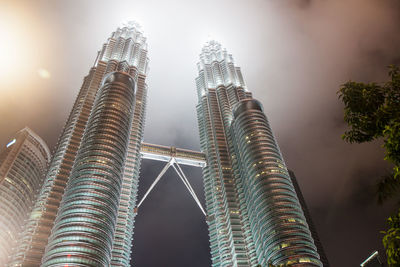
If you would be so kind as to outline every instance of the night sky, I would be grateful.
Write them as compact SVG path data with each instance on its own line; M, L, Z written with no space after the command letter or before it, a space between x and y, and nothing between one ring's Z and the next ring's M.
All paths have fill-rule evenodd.
M27 125L44 138L52 151L85 76L93 64L98 50L114 30L128 20L134 20L140 23L148 40L150 68L147 80L149 88L145 136L146 142L199 150L199 143L195 107L197 101L194 80L197 75L196 63L202 47L208 39L216 39L233 55L237 66L241 67L248 88L263 105L288 166L296 175L331 265L344 267L357 266L376 249L382 249L379 231L385 228L385 219L394 209L393 202L379 207L373 194L376 181L392 168L383 160L384 153L380 142L365 144L346 144L339 136L347 129L343 119L343 106L335 93L347 80L384 82L387 78L387 65L395 63L400 64L400 2L381 0L280 0L131 1L6 1L0 0L0 146L4 146L14 133ZM204 217L174 171L170 169L143 204L136 218L133 257L134 266L149 267L158 266L210 266L207 229ZM140 199L165 164L144 159L139 191ZM185 167L184 171L204 204L204 196L200 169Z

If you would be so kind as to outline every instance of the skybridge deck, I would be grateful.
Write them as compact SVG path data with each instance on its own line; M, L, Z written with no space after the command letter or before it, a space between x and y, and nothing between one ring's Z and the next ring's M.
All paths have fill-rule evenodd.
M141 154L143 159L148 159L169 162L171 158L175 158L175 161L179 164L192 166L199 167L204 167L206 164L206 159L204 153L196 151L178 148L171 146L172 147L146 143L142 143Z

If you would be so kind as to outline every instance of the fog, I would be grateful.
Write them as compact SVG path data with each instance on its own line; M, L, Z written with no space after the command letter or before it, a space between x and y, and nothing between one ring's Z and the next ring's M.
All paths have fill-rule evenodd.
M241 67L248 88L263 105L288 167L295 172L329 260L332 266L355 266L364 260L374 249L382 249L379 231L384 229L385 219L394 208L389 204L383 207L377 206L373 187L379 177L391 168L383 160L384 152L379 142L368 144L347 144L339 137L347 129L343 119L343 107L335 93L347 80L384 82L387 78L388 64L400 63L400 5L398 1L348 0L324 1L300 0L150 1L50 1L0 1L0 144L2 148L14 133L25 126L31 127L53 148L83 81L94 61L98 50L114 30L128 20L134 20L140 23L147 38L150 62L147 81L149 88L145 136L146 142L199 150L199 143L195 107L197 101L194 80L197 74L196 63L203 44L210 39L218 40L233 55L236 65ZM206 266L210 264L206 225L199 210L175 174L170 170L141 207L135 227L133 260L137 266ZM161 169L162 164L145 161L142 167L140 194L141 196ZM200 170L186 168L186 172L204 204Z

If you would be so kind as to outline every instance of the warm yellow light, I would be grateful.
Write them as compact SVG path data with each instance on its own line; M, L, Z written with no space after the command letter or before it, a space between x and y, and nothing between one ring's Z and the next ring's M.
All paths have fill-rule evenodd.
M14 89L21 85L27 78L35 63L35 53L31 52L38 50L34 48L34 44L32 41L32 37L35 33L34 27L28 27L27 24L32 25L28 14L24 11L11 6L6 6L0 10L0 58L1 62L0 67L0 91L3 92Z
M3 15L0 19L0 34L1 38L0 47L0 57L2 64L1 72L4 76L8 76L11 72L15 72L19 64L23 63L22 59L23 55L23 48L22 44L24 44L18 23L18 21L16 26L16 18L11 16L8 14L0 14Z
M50 77L51 76L49 71L43 68L39 68L37 71L39 76L44 79L49 79Z

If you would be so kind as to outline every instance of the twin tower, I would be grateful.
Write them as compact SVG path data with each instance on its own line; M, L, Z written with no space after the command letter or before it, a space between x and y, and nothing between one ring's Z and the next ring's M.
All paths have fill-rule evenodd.
M197 113L202 153L177 149L166 149L162 147L142 143L146 108L148 60L146 40L136 23L129 23L115 31L99 51L94 65L84 79L83 84L60 136L41 189L17 246L10 260L9 266L94 266L129 266L133 235L133 227L136 213L140 163L144 156L165 160L178 171L179 164L205 162L202 166L206 204L205 213L209 231L212 266L323 266L324 260L301 197L294 178L290 176L261 105L246 88L240 69L235 66L232 56L215 41L208 42L201 51L196 81L198 100ZM181 172L182 180L202 208L190 185Z

